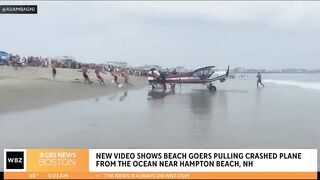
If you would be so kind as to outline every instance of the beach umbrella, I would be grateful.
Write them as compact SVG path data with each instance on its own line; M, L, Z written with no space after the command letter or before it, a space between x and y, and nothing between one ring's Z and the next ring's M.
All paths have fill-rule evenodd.
M0 51L0 57L7 56L9 56L9 54L3 51Z

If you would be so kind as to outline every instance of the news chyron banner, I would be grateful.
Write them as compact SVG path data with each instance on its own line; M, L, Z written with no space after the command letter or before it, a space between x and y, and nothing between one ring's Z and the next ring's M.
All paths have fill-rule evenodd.
M317 179L317 149L4 149L4 178L7 179Z

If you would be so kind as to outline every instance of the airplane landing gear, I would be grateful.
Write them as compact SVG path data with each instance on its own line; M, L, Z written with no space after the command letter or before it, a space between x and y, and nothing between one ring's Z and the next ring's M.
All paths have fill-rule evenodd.
M166 88L167 88L165 83L164 83L161 82L157 84L162 88L160 89L166 90Z
M211 91L216 91L216 86L215 86L211 83L206 87Z

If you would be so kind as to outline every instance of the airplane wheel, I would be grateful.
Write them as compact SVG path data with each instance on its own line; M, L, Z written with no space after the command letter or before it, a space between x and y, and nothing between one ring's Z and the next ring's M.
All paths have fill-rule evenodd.
M216 87L214 85L210 84L206 87L211 91L216 91Z

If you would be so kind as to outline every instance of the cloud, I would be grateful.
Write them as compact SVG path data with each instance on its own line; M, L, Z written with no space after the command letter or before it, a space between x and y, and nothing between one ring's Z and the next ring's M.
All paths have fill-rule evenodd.
M251 23L260 24L273 27L280 28L308 30L320 30L320 24L320 2L308 2L294 1L290 2L286 1L274 2L275 1L268 2L258 1L254 2L248 1L202 1L198 2L194 1L175 1L171 2L167 1L162 2L160 1L147 2L141 1L137 2L133 1L121 1L117 2L99 1L90 2L86 1L80 1L72 2L68 1L64 2L63 1L55 2L50 1L48 2L31 2L39 5L39 14L51 20L62 16L71 23L79 24L102 23L115 22L123 20L123 18L141 18L139 19L149 18L191 20L195 19L228 24L244 24ZM30 2L15 2L15 4L30 4ZM2 4L12 4L12 2L5 2ZM82 18L78 18L80 14ZM54 22L58 24L59 22Z
M195 18L222 23L231 24L256 23L276 27L295 29L320 30L320 24L318 20L320 16L320 2L295 2L297 1L289 2L249 2L251 1L240 2L236 1L230 2L225 1L221 2L210 2L206 1L196 2L170 2L166 1L164 2L118 2L118 8L120 8L124 11L130 12L134 14L138 14L142 16L164 18L191 19Z

